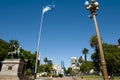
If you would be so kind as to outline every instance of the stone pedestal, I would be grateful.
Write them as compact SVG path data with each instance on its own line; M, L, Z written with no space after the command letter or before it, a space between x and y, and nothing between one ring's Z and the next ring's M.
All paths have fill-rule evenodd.
M24 70L25 62L19 59L7 59L3 61L2 64L2 68L0 74L0 80L22 80L24 76Z

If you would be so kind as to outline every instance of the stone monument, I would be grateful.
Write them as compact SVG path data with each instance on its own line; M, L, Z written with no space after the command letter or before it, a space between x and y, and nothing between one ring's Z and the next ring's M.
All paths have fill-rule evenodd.
M15 50L11 52L8 52L8 54L5 60L3 61L2 62L2 66L0 74L0 80L23 80L24 76L25 62L24 60L20 59L20 48L15 49L17 48L16 47L14 48Z

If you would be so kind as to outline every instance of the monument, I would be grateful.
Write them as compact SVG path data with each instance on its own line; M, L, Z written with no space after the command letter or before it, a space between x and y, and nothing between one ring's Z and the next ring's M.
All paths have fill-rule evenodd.
M20 49L18 46L17 49L15 45L12 46L14 46L14 50L10 52L8 52L8 54L5 60L3 61L2 62L2 67L0 73L0 80L23 80L24 76L25 62L25 61L21 59L20 54Z

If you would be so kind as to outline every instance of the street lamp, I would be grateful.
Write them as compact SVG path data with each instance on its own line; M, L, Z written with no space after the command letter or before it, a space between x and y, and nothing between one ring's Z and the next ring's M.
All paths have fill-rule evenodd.
M102 43L100 37L98 26L96 18L96 14L97 16L96 12L99 8L99 3L95 0L91 0L91 4L90 5L88 1L85 2L86 9L90 11L90 13L89 17L92 18L93 18L95 27L98 40L98 44L100 53L99 52L100 56L100 60L102 69L103 78L104 80L108 80L108 75L107 71L106 64L103 52Z

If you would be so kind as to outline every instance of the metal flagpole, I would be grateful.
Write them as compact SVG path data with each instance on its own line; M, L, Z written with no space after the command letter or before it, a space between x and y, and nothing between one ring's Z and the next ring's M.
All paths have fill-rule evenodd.
M35 71L35 77L36 79L37 71L37 65L38 67L37 63L38 65L38 60L39 52L40 44L41 32L43 20L44 12L43 13L44 8L43 8L41 16L40 29L39 27L38 40L37 49L36 58Z
M38 42L37 49L36 58L35 71L35 79L37 76L36 77L37 74L37 70L38 62L38 58L40 45L41 32L42 28L43 19L44 13L52 9L50 6L45 6L47 7L43 7L42 13L41 16L40 27L38 35Z

